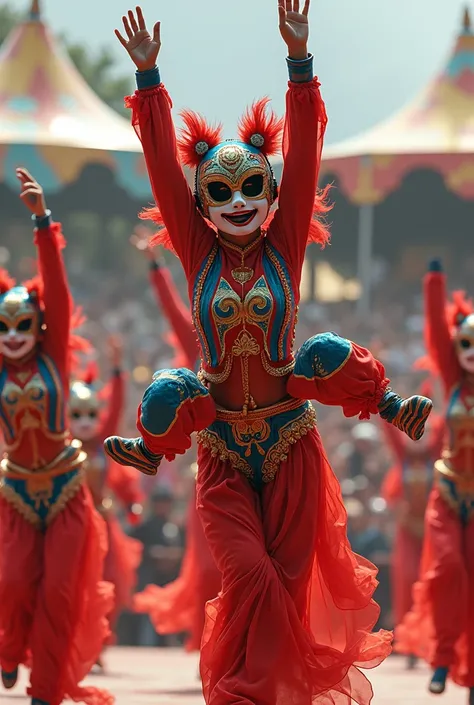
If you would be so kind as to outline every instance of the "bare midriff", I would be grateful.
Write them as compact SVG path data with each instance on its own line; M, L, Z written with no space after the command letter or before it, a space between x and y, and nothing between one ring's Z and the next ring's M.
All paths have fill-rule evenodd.
M269 374L263 367L259 358L250 357L248 361L249 388L251 399L248 409L250 411L254 408L263 408L278 403L287 397L286 387L289 374L280 377ZM210 383L209 390L217 406L232 411L241 411L245 405L245 393L240 364L238 358L234 358L232 369L230 374L226 381L221 383Z

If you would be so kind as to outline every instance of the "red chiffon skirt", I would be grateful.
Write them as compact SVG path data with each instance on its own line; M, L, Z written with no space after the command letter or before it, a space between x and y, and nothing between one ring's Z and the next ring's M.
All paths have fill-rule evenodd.
M434 668L441 666L450 667L449 676L454 682L463 687L474 687L474 518L464 526L457 513L451 509L435 487L431 492L425 519L425 536L419 582L415 584L413 592L413 607L396 631L396 650L402 653L412 653L424 659Z
M115 700L107 691L79 684L96 662L109 632L107 616L113 606L113 587L102 580L104 558L107 548L106 526L94 508L88 490L82 487L43 533L23 518L15 508L4 499L0 498L0 658L2 668L10 672L21 663L31 668L29 695L54 705L58 705L66 698L89 705L111 705Z
M404 526L400 524L397 528L393 549L391 570L392 582L392 589L395 624L399 625L412 606L412 600L413 588L419 576L423 544L423 539L415 535Z
M137 580L137 570L140 564L143 548L141 542L126 535L115 515L110 511L105 516L108 538L108 548L104 565L104 580L114 585L114 607L109 619L111 629L114 633L117 620L123 610L132 607L133 597ZM114 641L115 635L111 634L109 643Z
M257 493L241 473L200 445L198 459L199 472L197 484L198 508L210 548L222 576L222 593L208 605L201 651L201 674L206 705L309 705L315 701L323 705L348 705L353 701L365 705L370 702L373 694L370 683L359 669L376 667L391 651L391 634L387 632L371 633L380 612L372 597L377 584L375 566L351 552L346 533L346 515L338 482L329 466L318 432L314 429L292 446L287 459L282 461L275 479Z
M204 625L206 603L216 597L221 587L221 578L210 552L196 508L196 497L194 492L189 505L187 527L187 544L180 575L176 580L164 587L148 585L143 592L135 595L134 606L136 611L147 613L159 634L173 634L186 632L188 636L185 646L187 651L199 651Z

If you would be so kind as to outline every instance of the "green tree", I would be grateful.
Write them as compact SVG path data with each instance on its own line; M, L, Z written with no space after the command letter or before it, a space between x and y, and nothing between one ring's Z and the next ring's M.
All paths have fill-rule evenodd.
M123 97L131 91L131 82L128 76L113 76L115 61L112 51L107 47L101 47L94 54L80 44L71 42L65 35L60 38L75 66L95 93L106 103L118 112L124 114L128 113L123 106ZM25 19L24 13L16 9L9 3L1 3L0 8L0 45L4 41L12 29Z

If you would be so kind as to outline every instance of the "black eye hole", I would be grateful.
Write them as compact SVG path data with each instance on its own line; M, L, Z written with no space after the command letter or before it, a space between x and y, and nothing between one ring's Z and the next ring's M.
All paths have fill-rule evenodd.
M71 411L71 417L76 420L80 419L82 415L81 412L77 411Z
M25 318L19 322L17 329L20 332L27 332L31 330L33 322L31 318Z
M207 187L209 195L213 201L218 203L222 203L226 202L230 200L232 196L232 190L228 185L223 182L218 181L208 183Z
M247 178L242 185L242 193L245 197L250 198L256 198L262 195L264 188L264 180L263 175L257 174Z
M91 410L88 415L91 420L95 420L97 417L97 412L93 410Z
M9 331L9 327L8 326L4 321L0 321L0 333L6 333Z
M465 338L460 340L460 346L464 349L469 349L471 346L471 341L468 339Z

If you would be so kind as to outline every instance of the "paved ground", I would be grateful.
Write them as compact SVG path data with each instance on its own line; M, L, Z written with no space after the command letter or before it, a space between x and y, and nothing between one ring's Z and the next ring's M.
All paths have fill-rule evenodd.
M203 705L197 674L197 658L173 649L128 649L114 648L107 653L108 676L92 676L90 682L107 688L116 695L118 705ZM382 666L371 673L375 692L374 705L437 705L467 705L467 696L461 689L451 686L440 701L426 693L427 672L423 665L411 672L404 671L404 662L400 658L392 657ZM2 705L25 705L30 702L24 695L26 684L26 674L22 674L21 683L7 696L5 692L0 693L0 701Z

